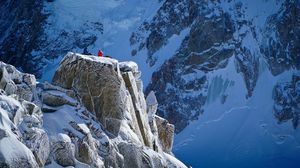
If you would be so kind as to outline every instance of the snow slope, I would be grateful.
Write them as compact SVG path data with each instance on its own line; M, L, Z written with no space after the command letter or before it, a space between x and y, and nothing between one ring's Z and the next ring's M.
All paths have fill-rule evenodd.
M300 153L300 133L299 129L294 129L290 121L279 125L272 112L273 105L272 90L278 81L287 81L291 80L292 72L287 72L275 77L271 75L265 64L261 60L260 71L260 76L252 97L248 99L245 98L245 87L239 74L235 72L232 61L226 69L216 71L209 74L213 78L218 76L225 80L233 81L234 84L224 89L228 95L224 104L221 103L220 96L214 99L215 101L206 104L204 112L197 121L192 122L189 126L175 137L174 147L173 151L178 158L185 161L187 165L191 165L194 167L271 167L297 167L300 163L299 157Z

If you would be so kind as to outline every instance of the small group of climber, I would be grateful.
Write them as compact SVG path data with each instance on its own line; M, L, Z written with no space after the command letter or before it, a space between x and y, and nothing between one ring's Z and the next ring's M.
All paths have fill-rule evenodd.
M98 50L98 52L97 56L100 57L106 57L111 58L111 56L107 55L104 56L104 54L102 50ZM87 55L93 55L87 51L87 47L85 47L82 54Z

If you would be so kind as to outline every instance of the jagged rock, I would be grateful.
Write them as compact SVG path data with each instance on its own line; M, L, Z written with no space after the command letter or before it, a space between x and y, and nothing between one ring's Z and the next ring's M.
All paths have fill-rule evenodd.
M17 90L15 94L17 94L21 100L22 99L29 101L32 101L33 99L34 93L32 92L32 88L26 84L20 84L18 85L17 86Z
M118 167L123 168L126 163L125 164L124 156L120 154L117 150L117 147L113 146L110 146L109 149L109 154L104 156L105 162L104 161L105 167Z
M2 89L9 95L14 94L16 92L17 88L13 81L11 80L7 71L5 67L2 67L1 70L1 78L0 85L1 89Z
M60 165L65 167L68 166L75 166L75 146L71 141L70 137L68 135L64 134L59 134L57 138L59 138L54 142L53 143L53 148L52 146L54 158L56 162Z
M121 62L119 63L120 71L124 72L128 72L131 71L136 79L140 78L141 74L142 73L138 70L138 66L135 62L129 61L125 62Z
M146 99L147 107L147 111L149 120L153 118L156 113L158 105L158 103L154 92L153 91L149 91L151 92L147 95Z
M112 59L106 58L88 57L72 53L68 53L62 62L53 79L53 83L58 85L66 89L71 89L72 86L80 96L81 100L88 110L94 112L99 120L104 126L104 127L114 135L117 136L122 127L122 122L125 118L125 114L129 97L127 95L126 86L129 91L131 96L134 112L131 111L132 120L128 120L130 125L138 125L139 129L132 130L138 134L136 135L142 135L140 139L145 145L150 146L151 133L146 112L146 104L143 95L140 90L137 89L136 80L131 71L123 73L123 79L120 74L117 61ZM122 135L124 135L134 138L130 133L123 132Z
M158 137L160 141L164 152L169 153L171 152L173 144L174 130L175 130L174 125L168 123L168 121L160 117L156 116L155 115L155 120L158 132Z

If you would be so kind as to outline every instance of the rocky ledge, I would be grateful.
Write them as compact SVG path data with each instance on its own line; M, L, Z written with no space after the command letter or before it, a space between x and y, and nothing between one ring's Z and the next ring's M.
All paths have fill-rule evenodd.
M175 158L171 151L173 142L174 126L170 124L164 119L155 115L157 107L157 102L153 91L148 95L146 100L143 93L143 86L137 64L133 62L119 62L113 59L88 56L72 53L68 53L62 61L54 76L52 84L47 82L36 85L36 81L33 75L22 73L12 66L1 62L0 66L1 72L0 91L0 167L64 167L68 166L75 167L122 167L126 168L141 167L187 167Z

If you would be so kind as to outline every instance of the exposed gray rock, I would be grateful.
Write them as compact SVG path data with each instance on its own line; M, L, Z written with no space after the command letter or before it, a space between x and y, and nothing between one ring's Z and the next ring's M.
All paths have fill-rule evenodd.
M104 168L104 164L101 158L98 154L98 148L99 144L97 142L92 136L91 134L87 134L83 140L84 141L80 142L78 152L79 158L78 160L91 166L96 168L100 168L102 167Z
M149 134L151 131L149 126L148 117L146 111L146 107L145 109L146 104L144 98L141 98L139 93L138 88L135 81L136 79L131 72L125 72L127 73L122 73L123 78L131 96L133 102L133 106L135 111L137 120L143 139L144 143L146 146L150 146L151 139ZM144 101L140 100L143 99Z
M167 153L171 153L172 147L173 146L174 130L175 130L174 125L168 123L168 121L160 117L156 116L155 115L155 120L158 132L158 137L160 141L163 151Z
M22 121L26 111L25 111L20 102L19 102L12 97L4 96L6 95L1 95L0 118L0 167L9 167L16 168L20 166L24 167L33 168L38 167L37 163L32 152L21 142L22 136L18 129L19 123Z

